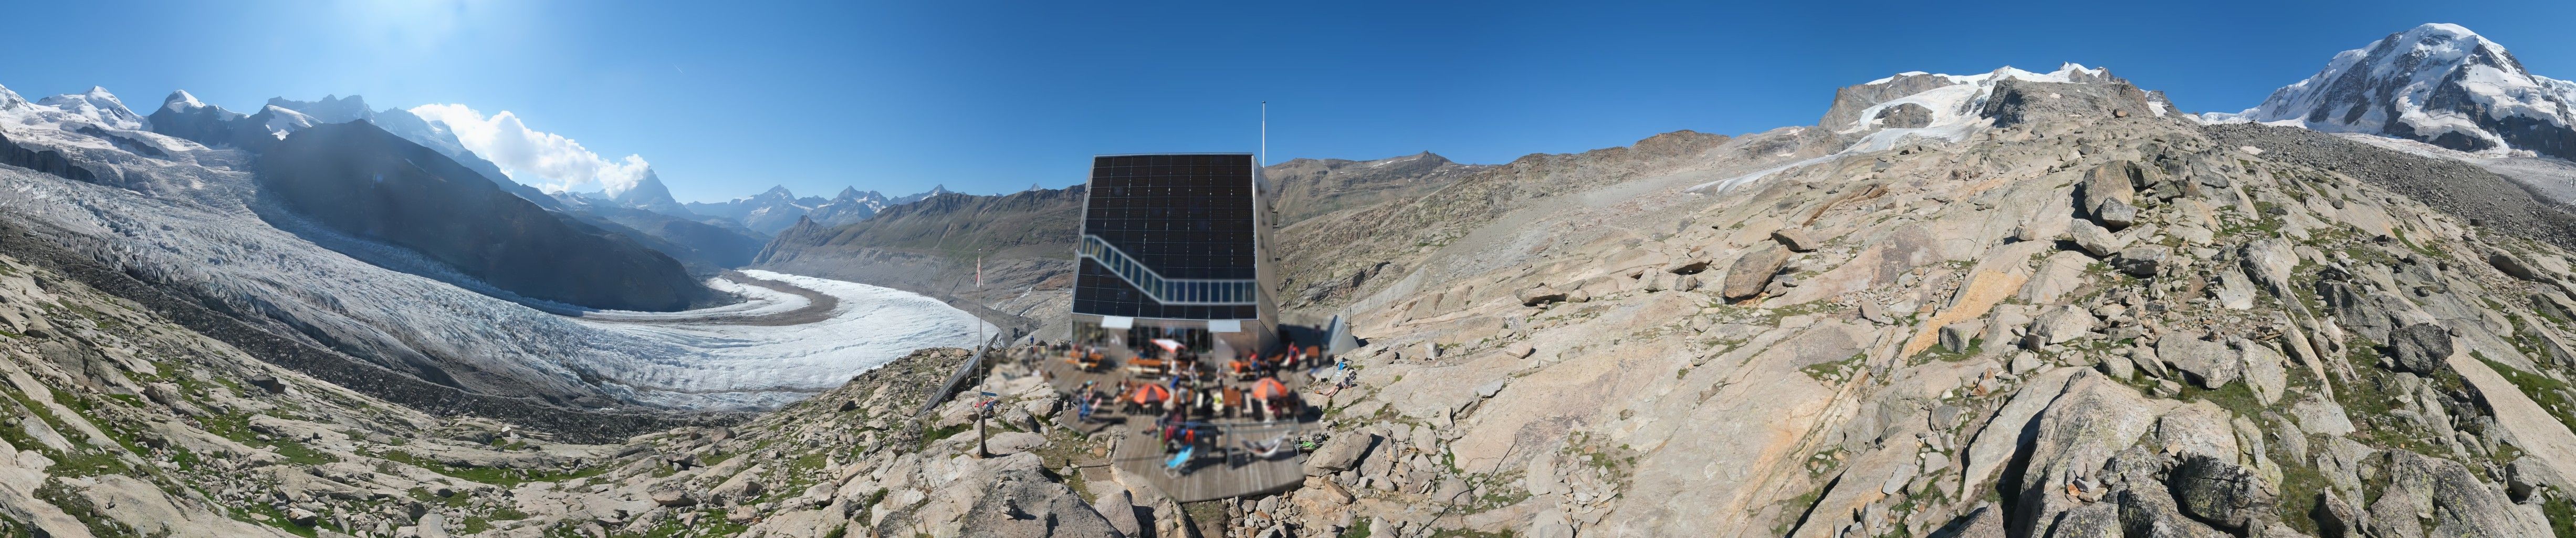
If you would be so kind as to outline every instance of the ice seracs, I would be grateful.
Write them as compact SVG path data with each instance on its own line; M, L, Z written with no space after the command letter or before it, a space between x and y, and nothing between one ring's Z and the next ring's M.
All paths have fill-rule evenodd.
M2319 73L2277 90L2256 107L2235 113L2208 113L2201 118L2215 122L2252 122L2303 127L2320 131L2366 133L2420 141L2455 150L2495 154L2523 151L2560 158L2576 158L2576 130L2571 130L2571 103L2576 103L2576 84L2531 74L2504 47L2457 24L2430 23L2387 36L2364 47L2338 53Z

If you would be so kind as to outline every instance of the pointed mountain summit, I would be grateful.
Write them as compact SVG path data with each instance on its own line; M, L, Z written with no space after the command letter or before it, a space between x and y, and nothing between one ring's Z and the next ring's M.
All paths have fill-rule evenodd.
M0 86L0 110L10 110L23 106L30 105L28 101L18 94L10 90L4 86Z
M635 184L620 190L614 190L606 193L611 201L621 205L682 218L693 218L697 216L675 200L665 185L649 167L643 177Z
M2321 131L2366 133L2420 141L2455 150L2498 153L2520 150L2558 158L2576 158L2576 87L2576 83L2530 74L2504 47L2457 24L2431 23L2387 36L2362 48L2341 52L2313 76L2277 90L2259 106L2237 113L2210 113L2203 118L2218 122L2244 121L2299 126Z
M888 200L887 205L897 205L913 203L936 195L954 192L945 189L944 184L936 185L931 189L924 192L895 198Z

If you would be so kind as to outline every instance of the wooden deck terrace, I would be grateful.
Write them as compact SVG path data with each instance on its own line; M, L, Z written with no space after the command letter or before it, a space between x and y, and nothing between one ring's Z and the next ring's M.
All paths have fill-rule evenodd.
M1300 437L1321 431L1311 404L1295 416L1267 422L1251 416L1201 418L1193 420L1216 433L1215 439L1203 443L1188 463L1178 468L1166 468L1172 456L1166 452L1157 431L1158 413L1122 414L1118 405L1106 405L1073 427L1088 434L1113 429L1124 429L1111 455L1112 463L1131 476L1141 477L1178 502L1194 502L1288 491L1303 485L1305 452L1294 450L1268 458L1258 457L1246 442L1264 442L1274 439ZM1123 348L1103 346L1108 365L1090 372L1077 367L1062 354L1041 352L1039 368L1058 392L1073 395L1088 381L1106 392L1123 380L1139 383L1162 382L1160 377L1139 376L1126 367L1137 355ZM1297 395L1307 379L1301 373L1284 373L1279 380ZM1248 390L1251 384L1226 376L1220 384Z

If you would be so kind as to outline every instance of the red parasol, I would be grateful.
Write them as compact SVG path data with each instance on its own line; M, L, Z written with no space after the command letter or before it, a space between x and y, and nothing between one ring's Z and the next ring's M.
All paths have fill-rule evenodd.
M1138 404L1145 404L1163 401L1171 396L1169 391L1160 385L1147 384L1139 386L1132 395L1132 400Z
M1278 379L1265 377L1256 382L1253 387L1254 399L1267 400L1287 395L1289 390Z

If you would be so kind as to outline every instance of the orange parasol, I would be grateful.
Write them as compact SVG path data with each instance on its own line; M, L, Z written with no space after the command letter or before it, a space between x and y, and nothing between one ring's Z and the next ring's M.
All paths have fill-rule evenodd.
M1170 392L1161 385L1148 384L1139 386L1132 395L1132 400L1139 404L1145 404L1159 402L1169 398Z
M1253 387L1254 399L1267 400L1287 395L1288 391L1284 384L1274 378L1265 377L1256 382Z

